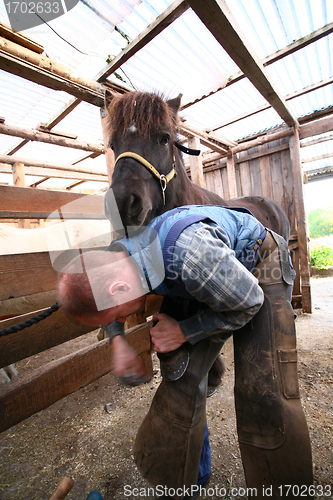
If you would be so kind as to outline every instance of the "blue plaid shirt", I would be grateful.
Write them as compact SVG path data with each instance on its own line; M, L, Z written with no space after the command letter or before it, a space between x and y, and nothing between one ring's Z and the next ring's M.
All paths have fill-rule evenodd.
M198 301L207 305L209 307L198 311L195 315L180 322L180 327L187 340L193 344L209 336L215 341L224 341L231 336L233 332L248 323L255 315L263 304L264 296L256 278L236 259L235 253L230 247L230 240L224 229L212 222L198 222L186 228L176 241L173 257L173 271L181 279L189 293Z

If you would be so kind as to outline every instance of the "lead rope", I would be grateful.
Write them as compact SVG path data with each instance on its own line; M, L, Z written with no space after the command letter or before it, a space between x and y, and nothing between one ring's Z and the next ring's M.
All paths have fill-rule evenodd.
M59 309L59 307L58 303L56 303L38 315L32 317L24 322L19 323L18 325L14 325L10 327L0 330L0 336L3 336L20 331L35 324L36 324L45 319L55 312Z

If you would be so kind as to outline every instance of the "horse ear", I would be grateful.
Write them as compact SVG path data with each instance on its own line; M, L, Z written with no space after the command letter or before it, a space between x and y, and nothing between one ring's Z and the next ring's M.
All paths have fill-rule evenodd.
M114 97L113 93L110 90L106 89L104 97L104 105L106 109L107 110L112 101Z
M174 114L175 115L177 114L180 108L180 107L182 95L181 92L176 98L166 101L166 104L170 107Z

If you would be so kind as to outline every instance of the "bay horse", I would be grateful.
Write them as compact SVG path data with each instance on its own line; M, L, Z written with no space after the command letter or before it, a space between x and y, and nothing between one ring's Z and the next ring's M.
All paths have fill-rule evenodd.
M214 193L202 188L191 182L187 175L177 141L178 112L180 108L182 94L172 100L166 100L158 94L138 91L115 96L107 91L105 97L105 105L107 112L108 147L112 147L116 159L110 188L113 192L122 222L124 227L138 227L145 226L155 217L178 206L195 204L202 205L217 205L247 208L266 227L281 235L288 241L289 237L289 222L283 209L273 200L259 196L244 197L226 200ZM216 385L223 368L216 363L215 378L211 372L209 384Z

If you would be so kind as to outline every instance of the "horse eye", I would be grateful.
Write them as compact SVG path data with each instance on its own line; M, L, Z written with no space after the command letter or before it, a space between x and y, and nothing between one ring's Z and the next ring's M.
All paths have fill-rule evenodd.
M169 143L170 139L170 135L166 134L167 135L162 136L162 138L160 142L161 144L166 145Z
M109 144L110 149L113 150L114 148L113 149L113 144Z

